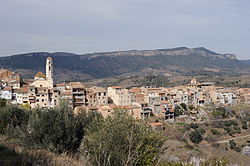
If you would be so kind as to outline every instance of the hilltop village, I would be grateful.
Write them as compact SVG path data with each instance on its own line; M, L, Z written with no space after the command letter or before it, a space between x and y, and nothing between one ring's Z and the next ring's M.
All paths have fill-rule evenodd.
M214 86L216 85L211 82L198 82L194 77L188 85L167 88L163 87L154 88L150 87L133 87L129 89L123 88L119 86L114 86L105 88L93 86L94 87L87 87L83 82L74 82L54 84L53 69L53 59L49 56L46 61L46 75L39 71L35 76L33 80L22 80L20 74L4 69L0 69L0 97L9 101L14 104L19 104L28 108L52 108L57 106L62 102L66 102L77 112L84 110L87 111L95 111L101 113L104 117L108 115L116 109L121 109L129 111L135 118L142 119L150 115L154 115L158 118L165 120L172 121L179 115L186 116L181 113L184 110L188 109L194 115L198 113L194 108L201 107L205 107L208 105L213 105L217 107L221 106L234 105L241 103L250 103L250 88L231 88ZM196 120L191 114L188 119Z

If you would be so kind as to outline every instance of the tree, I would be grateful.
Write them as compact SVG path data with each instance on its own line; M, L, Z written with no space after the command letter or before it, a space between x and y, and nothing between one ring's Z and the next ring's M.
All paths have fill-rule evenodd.
M217 119L221 119L222 117L222 119L230 117L229 116L229 112L223 107L218 107L220 108L216 108L212 113L213 117Z
M186 112L187 110L187 105L185 103L181 103L180 105Z
M93 165L100 166L128 166L151 165L156 161L160 146L161 146L164 141L164 139L161 134L152 130L150 126L144 123L140 122L135 122L133 117L124 112L120 110L115 112L109 117L105 119L96 119L88 129L87 134L83 142L82 151L86 151L86 154L89 158Z
M65 104L63 104L59 107L54 109L41 109L33 110L28 122L28 125L21 129L21 131L18 131L21 139L25 144L33 148L44 149L54 152L59 153L67 152L72 153L76 152L80 145L84 135L84 128L90 123L91 119L87 114L75 116L72 109Z
M182 110L180 106L176 106L174 109L174 115L177 117L183 114Z
M29 117L29 113L26 111L17 106L13 105L7 105L9 106L2 107L0 110L0 133L5 133L7 128L7 127L14 128L18 126L20 127L21 126L27 123L27 121Z
M189 135L190 141L193 143L198 144L203 140L202 135L202 134L199 130L196 130L192 131Z
M241 148L237 146L236 142L234 140L230 140L229 143L230 147L229 145L230 149L231 149L237 152L240 152L241 150Z
M191 123L189 126L191 127L189 128L195 129L199 128L199 125L195 123Z
M188 106L189 110L193 110L195 107L192 105L190 105Z
M4 99L0 99L0 108L2 108L6 106L6 100Z

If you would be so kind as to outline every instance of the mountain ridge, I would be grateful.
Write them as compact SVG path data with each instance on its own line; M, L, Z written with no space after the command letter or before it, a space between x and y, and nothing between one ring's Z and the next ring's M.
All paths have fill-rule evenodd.
M61 81L64 80L79 80L112 77L126 74L139 73L148 69L157 71L161 71L186 74L187 71L198 70L202 70L205 68L212 68L224 70L224 69L235 70L241 69L250 66L237 59L234 54L219 54L202 47L195 48L177 47L178 48L149 50L135 50L123 51L105 52L85 54L79 54L63 52L56 52L52 53L46 52L38 52L23 54L19 54L11 56L0 57L0 67L21 71L25 71L24 77L32 77L35 71L44 71L45 65L45 59L50 56L54 59L55 73L57 79Z

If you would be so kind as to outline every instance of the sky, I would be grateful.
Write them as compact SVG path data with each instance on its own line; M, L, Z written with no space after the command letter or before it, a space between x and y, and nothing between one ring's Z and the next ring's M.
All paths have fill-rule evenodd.
M15 54L44 51L49 52L68 52L80 54L96 52L128 50L135 50L183 47L205 47L213 51L220 53L231 53L236 54L239 59L250 59L250 0L0 0L0 56L6 56Z

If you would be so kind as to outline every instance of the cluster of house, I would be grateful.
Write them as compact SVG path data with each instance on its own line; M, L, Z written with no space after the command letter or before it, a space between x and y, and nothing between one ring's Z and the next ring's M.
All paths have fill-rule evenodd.
M59 103L65 101L74 108L76 112L83 111L95 111L100 113L104 116L108 116L112 112L117 109L121 109L126 110L136 118L140 119L153 114L160 118L167 119L171 119L175 118L175 108L179 106L183 103L186 105L193 105L193 106L214 104L215 105L234 105L240 103L250 103L250 88L228 88L215 86L214 83L207 82L199 83L194 77L188 85L168 88L164 87L155 88L149 87L135 87L128 89L117 86L114 86L105 88L93 86L94 87L87 87L84 83L78 82L73 82L57 84L54 84L53 79L53 61L51 57L48 57L46 61L46 74L39 72L35 75L33 80L26 81L21 79L20 75L14 72L4 69L0 69L0 97L11 101L12 103L29 106L30 108L41 107L52 108L59 105Z

